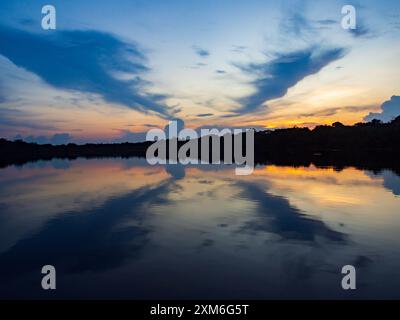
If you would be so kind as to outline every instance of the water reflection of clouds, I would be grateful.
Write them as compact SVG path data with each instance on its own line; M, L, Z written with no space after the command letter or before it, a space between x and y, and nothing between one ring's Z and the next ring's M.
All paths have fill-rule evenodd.
M46 260L60 267L59 271L63 273L77 273L102 270L119 266L125 259L137 256L147 240L148 234L152 231L151 227L144 224L144 220L149 213L147 209L149 203L163 203L167 201L164 196L168 187L168 183L164 183L155 187L144 187L120 197L110 199L99 207L86 210L84 214L73 214L61 216L46 222L39 232L20 241L8 251L0 256L0 273L4 275L11 274L27 273L38 269Z
M139 165L127 167L122 160L108 159L101 160L80 160L72 161L68 169L56 170L51 162L47 163L43 162L38 167L34 164L22 167L11 167L3 169L0 178L0 203L3 208L0 213L0 253L15 244L20 239L29 236L38 232L48 220L64 214L84 214L93 208L99 208L109 199L120 196L149 185L157 184L169 177L161 168L155 168ZM154 170L158 170L156 175L147 175Z
M201 287L207 283L205 279L211 262L216 279L214 284L229 287L223 280L222 274L235 279L237 287L252 288L260 294L268 295L281 277L293 294L302 296L305 279L320 287L326 281L336 281L338 264L353 263L366 272L375 269L375 263L396 238L400 221L395 213L400 201L384 188L397 186L389 172L376 176L351 168L338 171L331 169L278 167L272 166L258 167L252 176L239 177L234 175L234 166L220 166L216 171L210 166L148 166L139 159L72 160L67 167L46 163L26 167L2 169L0 193L0 271L8 280L34 272L45 262L60 265L60 276L100 274L112 281L113 277L120 277L120 268L137 283L155 285L167 275ZM127 288L126 294L140 294L145 288ZM196 278L182 278L182 271L188 277L190 272L198 272ZM246 278L237 277L247 273Z
M378 173L368 172L366 173L372 178L379 178L383 179L383 186L387 189L391 191L394 195L399 196L400 196L400 176L397 175L393 172L389 170L382 170L382 171Z
M287 199L269 194L265 190L264 186L260 186L256 183L246 182L238 182L238 185L243 189L241 196L256 203L258 207L256 211L257 215L256 219L247 222L240 231L252 231L256 232L261 231L277 234L281 239L304 241L316 242L318 238L321 238L337 242L345 242L346 236L342 233L334 230L327 226L324 222L303 214L302 212L290 205Z

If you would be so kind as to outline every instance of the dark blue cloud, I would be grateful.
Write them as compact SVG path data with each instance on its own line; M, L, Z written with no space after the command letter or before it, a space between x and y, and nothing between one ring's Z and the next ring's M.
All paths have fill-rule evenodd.
M257 111L267 101L282 97L287 93L288 89L292 87L309 75L315 74L330 63L343 57L345 53L345 49L339 48L324 50L318 47L313 47L306 50L278 54L271 60L265 63L244 65L235 65L243 71L256 77L252 83L255 88L255 93L238 100L242 106L234 111L238 114L242 114Z
M203 114L198 114L195 116L200 117L209 117L215 115L212 113L201 113Z
M380 120L384 122L388 122L400 115L400 96L392 96L390 100L384 102L381 107L382 111L379 113L370 113L363 119L366 121L370 121L374 119L376 119Z
M152 128L158 128L158 126L153 124L144 124L145 127Z
M146 132L131 132L128 130L122 130L121 133L122 133L120 137L111 142L122 143L128 142L133 143L146 141Z
M370 35L370 30L365 25L358 23L355 29L349 29L349 31L353 36L358 38L359 37L363 37L369 35Z
M51 136L52 137L42 136L30 136L24 137L19 134L14 137L14 140L22 140L31 143L45 144L49 144L58 145L67 144L71 142L72 136L68 133L58 133Z
M16 65L36 74L47 83L57 88L99 94L107 102L120 104L142 112L154 112L166 118L170 116L171 111L163 102L165 96L148 94L144 93L144 87L147 83L138 76L149 69L145 65L146 58L136 45L126 43L110 34L91 30L79 31L71 31L65 30L53 32L32 33L3 26L0 26L0 54L6 57ZM122 73L132 75L133 79L126 80L118 79L112 75Z
M55 134L51 137L49 142L52 144L57 145L63 144L67 144L71 139L72 138L70 134L68 133L59 133Z
M176 118L176 119L171 120L176 122L175 124L176 126L177 134L185 128L185 122L181 119ZM165 126L164 131L167 137L167 138L171 139L175 137L176 137L175 132L174 133L172 129L171 136L169 132L170 128L174 128L174 126L171 127L172 121Z
M207 57L211 54L210 53L208 50L195 46L193 48L196 54L201 57Z

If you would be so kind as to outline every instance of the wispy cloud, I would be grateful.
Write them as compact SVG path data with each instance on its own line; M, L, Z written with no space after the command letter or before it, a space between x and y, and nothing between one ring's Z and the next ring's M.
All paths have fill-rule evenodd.
M215 115L212 113L201 113L203 114L198 114L195 116L200 117L209 117Z
M348 31L353 37L358 38L371 38L375 36L376 36L376 32L372 32L370 28L367 26L366 21L368 21L368 18L365 13L365 7L359 3L354 4L354 5L357 11L356 20L356 28L354 29L348 29Z
M98 94L107 102L120 104L145 113L154 112L168 119L173 111L163 103L165 96L146 93L145 87L148 83L139 76L149 70L146 64L146 57L137 45L127 43L110 34L92 30L79 31L61 30L54 33L32 33L3 26L0 26L0 54L5 56L16 65L34 73L47 83L56 88L67 90L74 90L87 93ZM120 76L129 74L128 78Z
M247 46L237 45L233 45L231 51L237 53L243 53L247 50Z
M31 113L21 111L21 110L2 107L0 109L0 131L7 131L11 129L20 128L25 128L33 130L49 131L60 130L52 124L43 124L40 119L36 119Z
M203 57L201 58L208 57L210 54L211 53L207 50L203 48L197 46L193 46L193 49L198 56Z
M359 112L370 111L376 108L374 105L368 105L364 106L351 106L335 107L304 113L300 113L297 117L326 117L335 115L339 113L340 112Z
M357 38L359 37L363 37L369 35L370 35L370 30L364 25L360 23L358 23L356 28L354 29L349 29L349 31L353 36Z
M281 26L282 30L288 35L297 36L297 37L302 35L307 31L313 30L313 28L311 24L308 19L307 19L301 14L297 12L290 14L288 18L282 21Z
M322 20L317 20L316 22L317 24L327 26L336 24L340 23L336 20L330 19L320 19Z
M265 102L282 97L287 93L288 89L292 87L309 75L315 74L330 63L341 58L346 54L344 48L324 49L314 45L312 48L288 53L279 53L271 60L264 63L256 64L252 63L247 65L235 65L243 71L255 77L255 80L251 83L254 87L255 91L254 93L238 100L242 106L234 111L238 114L242 114L257 111L263 106Z

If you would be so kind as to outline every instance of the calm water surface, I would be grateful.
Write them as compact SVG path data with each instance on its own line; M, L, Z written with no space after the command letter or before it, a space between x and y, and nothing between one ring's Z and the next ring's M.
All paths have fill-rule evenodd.
M235 176L233 168L228 166L149 166L144 159L79 159L74 161L56 160L0 169L0 297L5 298L233 298L371 298L400 297L400 178L387 169L377 173L350 168L338 172L331 168L259 166L251 176ZM349 263L357 268L357 290L349 292L341 289L341 267ZM41 267L47 264L55 265L57 272L57 290L49 292L41 289Z

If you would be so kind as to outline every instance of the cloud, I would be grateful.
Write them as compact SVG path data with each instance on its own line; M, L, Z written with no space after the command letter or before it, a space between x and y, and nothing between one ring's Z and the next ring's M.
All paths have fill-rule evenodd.
M20 20L19 19L19 23L24 26L28 26L31 27L35 25L36 24L40 23L39 21L29 18L24 18Z
M247 50L247 46L237 45L233 45L231 51L235 53L243 53Z
M150 124L144 124L145 127L152 128L158 128L159 126L158 125Z
M212 113L201 113L203 114L198 114L195 116L200 117L209 117L215 115Z
M303 1L291 3L289 7L285 8L283 14L279 27L281 34L286 40L291 42L300 40L301 41L305 41L307 43L314 43L319 36L320 29L327 29L331 27L335 23L333 20L329 19L312 20L305 16L304 13L307 12L307 4Z
M301 14L297 12L293 13L291 13L288 18L283 20L281 24L281 27L284 32L285 33L289 35L300 36L302 36L305 32L306 31L312 31L313 29L310 22Z
M131 142L129 143L141 142L146 141L146 132L131 132L128 130L121 130L122 133L120 137L112 141L113 142L118 143Z
M197 46L193 46L193 49L197 55L203 58L207 57L211 54L210 53L208 50L201 48Z
M190 69L197 69L207 66L207 64L205 63L204 63L201 62L197 63L190 67Z
M396 95L392 96L390 100L384 102L381 106L382 111L379 113L370 113L363 119L366 121L370 121L374 119L376 119L380 120L384 122L388 122L400 115L400 96L394 96Z
M367 106L354 106L334 107L320 110L314 111L307 113L301 113L297 116L302 117L318 117L331 116L335 115L340 112L356 112L369 111L376 108L374 107L376 106L369 105L365 105Z
M257 78L251 83L255 88L255 92L249 96L239 99L241 107L234 111L238 114L243 114L259 110L265 102L282 97L286 94L288 90L306 77L317 73L323 68L332 62L343 57L345 53L345 49L337 48L324 50L317 46L304 50L278 54L271 60L267 62L258 64L253 63L246 65L235 65L243 71Z
M356 38L366 36L370 34L370 30L366 26L359 23L357 23L357 25L355 29L348 29L351 34Z
M52 137L40 136L32 136L23 137L19 134L14 137L14 140L22 140L29 143L48 144L56 145L67 144L71 141L72 137L69 133L58 133L51 136Z
M0 107L0 131L6 131L10 129L21 128L26 128L34 130L58 130L58 128L52 124L44 124L38 120L36 120L31 113L22 111L17 109L6 108ZM3 129L7 127L7 130Z
M179 132L185 128L185 124L183 120L181 119L173 119L176 123L175 122L176 127L172 126L171 129L172 129L171 134L171 136L169 130L170 130L170 126L171 122L166 125L164 129L165 134L168 139L171 139L178 136L175 135L174 129L175 127L177 132L179 135Z
M323 19L321 20L317 20L316 23L321 25L326 26L336 24L338 23L338 21L331 19Z
M129 44L108 33L89 30L61 30L56 32L32 33L3 26L0 26L0 54L5 56L16 65L25 69L37 75L44 81L53 87L65 90L72 90L99 95L107 102L120 104L145 113L151 112L156 113L166 118L170 117L171 110L162 102L166 97L162 95L146 94L144 88L148 83L139 76L149 70L146 64L146 57L135 44Z
M69 133L56 133L58 134L54 134L50 139L50 143L55 145L66 144L70 141L72 137L71 136Z
M354 7L356 7L356 28L354 29L348 29L348 30L353 37L357 38L366 37L370 38L375 36L371 33L371 32L370 28L368 28L365 22L369 20L368 19L365 13L365 7L359 4L358 4Z
M226 74L226 71L218 69L219 70L214 71L218 74Z

